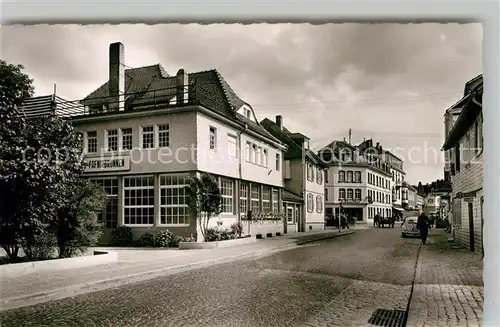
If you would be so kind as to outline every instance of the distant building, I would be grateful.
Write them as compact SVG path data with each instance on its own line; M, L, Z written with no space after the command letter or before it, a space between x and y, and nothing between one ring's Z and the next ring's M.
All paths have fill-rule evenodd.
M284 154L283 171L284 187L283 204L287 219L287 232L301 232L313 230L323 230L325 223L325 170L328 166L309 148L309 138L299 133L291 133L283 124L283 116L277 116L275 121L264 119L260 123L266 130L288 147Z
M417 189L405 181L403 184L403 196L402 194L403 201L402 199L403 207L407 210L417 210Z
M372 223L376 214L385 217L392 217L392 209L390 181L391 177L389 166L383 162L373 153L363 153L356 147L344 141L334 141L319 151L319 156L327 163L329 167L326 173L326 216L337 216L341 211L354 218L360 223Z
M367 139L358 146L359 150L363 152L376 152L381 164L388 167L391 177L390 187L391 193L392 212L396 216L402 217L402 213L404 210L403 201L404 185L405 177L404 164L403 160L388 150L383 149L383 148L378 141L374 146L372 139Z
M451 200L452 204L452 220L453 236L456 242L467 247L472 251L482 251L483 204L484 200L483 185L483 123L482 106L483 84L482 74L466 84L462 101L464 104L459 116L445 140L442 150L450 153L449 169L452 186Z

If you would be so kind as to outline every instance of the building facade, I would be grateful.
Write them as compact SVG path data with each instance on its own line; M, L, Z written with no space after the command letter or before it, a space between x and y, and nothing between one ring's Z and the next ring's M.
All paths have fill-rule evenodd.
M385 217L392 216L392 207L390 195L390 175L387 167L383 166L372 159L367 157L355 146L349 144L344 141L334 141L322 149L319 154L329 167L326 173L326 204L326 217L337 216L342 212L354 218L359 223L373 223L373 219L376 214Z
M459 116L445 140L443 147L444 151L452 150L452 158L450 162L450 171L452 187L451 198L453 236L456 242L468 248L472 251L483 251L482 231L484 222L483 209L484 196L483 191L483 126L482 103L483 86L482 75L475 78L479 81L471 88L466 84L465 93L465 103Z
M80 102L84 108L84 114L71 117L74 128L83 135L85 159L87 166L85 176L101 185L108 193L108 201L102 216L105 227L104 240L117 226L128 226L132 228L135 238L147 231L167 229L180 236L200 236L196 219L188 209L185 188L188 177L208 173L215 177L222 193L222 213L211 220L211 226L220 225L225 228L238 221L245 223L248 211L254 215L275 216L274 221L261 231L252 230L250 234L270 232L284 232L284 220L278 215L283 212L283 192L282 163L284 146L260 125L251 106L239 98L220 74L215 70L187 74L182 68L176 75L171 76L159 65L128 69L124 68L124 46L120 43L114 43L110 45L109 70L109 80Z
M406 211L407 210L418 210L417 207L417 189L405 181L403 184L403 196L402 194L403 201L403 205Z
M285 210L287 218L287 232L323 230L325 226L325 180L325 172L326 166L320 159L309 147L309 138L303 134L290 132L283 124L283 116L276 116L275 122L266 118L259 123L272 135L287 147L284 157L283 166L283 176L285 192ZM299 205L301 200L302 205Z

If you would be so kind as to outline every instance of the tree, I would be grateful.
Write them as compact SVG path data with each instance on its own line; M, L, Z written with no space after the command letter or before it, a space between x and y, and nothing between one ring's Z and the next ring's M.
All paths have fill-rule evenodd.
M9 65L4 61L0 61L0 100L2 105L0 111L0 242L12 262L17 259L21 244L27 254L33 253L32 247L37 245L37 237L42 235L55 217L58 209L66 203L71 185L79 178L83 170L83 161L79 148L81 140L75 132L69 122L54 116L26 119L19 110L25 100L33 94L32 80L25 74L21 72L22 66Z
M50 227L52 232L57 238L58 253L60 258L65 258L74 256L75 254L82 253L90 246L95 246L102 234L102 224L97 220L100 213L104 208L106 200L106 193L99 187L88 180L80 179L71 184L67 190L69 195L65 205L57 209L57 216L51 223Z
M216 180L213 176L203 173L199 178L195 176L190 178L186 187L186 192L189 208L191 213L196 216L202 237L205 242L207 238L207 234L206 232L208 228L210 218L218 215L221 211L222 196Z

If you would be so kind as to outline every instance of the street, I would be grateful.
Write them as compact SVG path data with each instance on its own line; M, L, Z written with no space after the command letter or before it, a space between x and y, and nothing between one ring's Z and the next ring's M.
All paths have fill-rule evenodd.
M419 247L419 240L400 238L400 228L375 228L312 246L294 249L257 260L235 262L159 278L153 280L9 311L2 313L2 326L9 326L341 326L366 324L375 308L406 309Z

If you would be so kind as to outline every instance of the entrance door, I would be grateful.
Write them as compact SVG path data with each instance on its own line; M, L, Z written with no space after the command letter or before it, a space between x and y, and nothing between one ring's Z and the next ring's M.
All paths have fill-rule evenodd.
M473 204L474 203L470 202L468 204L468 209L469 225L470 251L475 251L474 236L474 228L473 209Z

